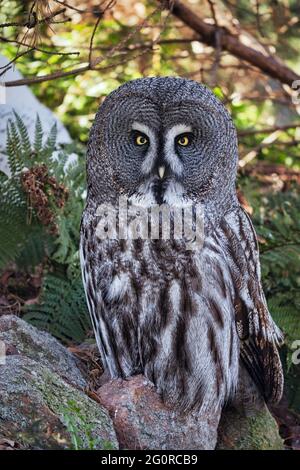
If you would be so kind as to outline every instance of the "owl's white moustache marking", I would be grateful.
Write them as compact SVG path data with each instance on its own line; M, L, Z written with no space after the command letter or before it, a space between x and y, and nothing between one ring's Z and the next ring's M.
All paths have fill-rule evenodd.
M132 205L139 206L146 208L150 207L156 204L157 204L154 193L152 188L153 186L153 182L154 181L150 180L140 185L139 189L133 194L128 198L128 200Z
M191 206L194 202L184 194L184 190L182 185L174 180L171 180L168 185L164 194L163 202L173 207L182 207Z
M163 194L162 203L167 204L172 207L184 207L192 205L193 201L184 194L184 190L182 185L178 182L172 179L166 183L166 187ZM152 179L147 182L142 184L139 188L137 192L129 197L128 200L132 205L148 208L154 205L157 205L157 200L156 200L154 187L155 185L155 181L156 180Z

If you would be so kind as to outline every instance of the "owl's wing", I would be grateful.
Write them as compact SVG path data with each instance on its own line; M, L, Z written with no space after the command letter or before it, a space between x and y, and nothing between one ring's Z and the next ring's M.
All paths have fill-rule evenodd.
M241 358L246 368L267 402L278 402L281 398L283 387L283 375L281 363L277 347L282 341L282 334L270 315L262 287L258 246L256 235L250 218L241 207L225 216L222 223L222 228L224 239L229 255L228 261L234 278L235 288L235 315L237 332L240 339L240 348Z

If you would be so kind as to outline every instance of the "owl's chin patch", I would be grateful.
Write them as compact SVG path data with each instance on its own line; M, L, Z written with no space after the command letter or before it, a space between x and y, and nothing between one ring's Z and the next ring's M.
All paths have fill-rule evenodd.
M174 207L185 207L193 204L193 200L186 196L182 184L172 178L167 178L162 180L157 177L153 177L149 181L142 183L138 189L127 198L129 202L134 205L151 208L154 205L160 205L165 204Z
M156 204L160 205L164 203L164 199L165 193L168 187L169 182L168 178L163 180L161 179L156 177L153 182L151 188Z

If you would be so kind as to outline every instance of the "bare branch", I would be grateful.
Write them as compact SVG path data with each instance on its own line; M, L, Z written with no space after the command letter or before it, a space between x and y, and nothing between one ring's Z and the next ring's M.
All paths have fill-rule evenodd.
M261 20L260 7L259 0L255 0L255 7L256 11L255 13L256 17L256 21L257 29L262 37L266 36L265 35L262 29L261 23L260 18Z
M157 12L162 10L164 6L160 6L155 9L135 28L118 44L111 49L105 56L101 56L93 60L91 65L93 68L97 65L98 65L104 60L108 58L113 56L114 53L118 51L127 44L129 40L133 38L136 33L140 32L141 29L146 25L150 18L152 18Z
M217 85L217 75L218 69L220 65L222 48L222 29L218 29L216 32L215 41L215 56L213 64L211 70L211 86L214 87Z
M231 34L227 29L206 23L185 4L179 0L174 0L172 6L172 13L182 21L194 31L200 35L202 42L203 42L214 47L215 43L216 31L221 29L223 33L222 35L221 44L222 50L226 50L238 58L246 61L262 70L266 74L278 80L291 86L292 82L300 79L300 76L288 67L270 55L265 55L258 51L244 44L236 37ZM165 0L157 0L162 4L166 4Z
M198 40L197 36L193 38L184 38L164 39L156 41L157 46L158 45L175 44L188 44L195 41L199 41ZM146 48L152 47L153 43L153 41L146 41L143 43L137 43L122 47L118 50L129 51L133 51L137 49ZM94 46L93 49L94 51L98 50L103 51L107 51L111 49L111 47L109 46ZM88 49L90 48L86 46L82 48ZM81 46L77 48L81 49Z
M13 43L17 45L26 47L30 49L25 52L28 53L34 51L41 52L50 55L59 55L63 56L74 55L80 56L80 52L76 51L72 52L68 52L50 51L40 47L35 46L31 46L31 45L25 42L19 41L16 39L9 39L2 36L0 36L0 41L9 43Z
M72 70L63 72L59 71L46 75L39 77L29 77L22 79L8 82L4 82L4 85L8 87L28 85L54 80L74 75L78 75L85 72L89 70L106 71L119 65L126 63L139 57L147 53L151 53L153 52L152 48L148 50L143 50L129 57L128 56L124 57L120 60L111 64L105 66L99 67L91 67L90 64L76 68ZM117 59L121 56L118 56L113 59Z
M34 48L31 48L31 49L24 51L18 54L17 55L16 57L6 64L4 66L0 67L0 70L5 69L4 72L5 74L6 69L11 67L9 67L9 66L14 63L17 59L34 50Z
M256 158L260 151L267 147L274 146L286 148L287 147L295 147L300 145L300 139L294 139L286 141L279 141L277 140L280 134L281 130L280 129L274 131L268 136L264 138L262 142L258 144L255 148L245 154L239 161L239 167L243 168L254 159Z
M10 22L8 23L4 23L0 24L0 28L12 27L19 26L24 26L24 24L17 22Z
M8 23L0 24L0 28L15 26L16 27L25 27L29 29L31 29L37 26L38 25L46 23L50 23L50 21L53 23L52 19L66 11L66 8L64 8L52 13L48 16L44 18L39 18L38 19L36 14L30 14L28 20L23 22L12 22ZM66 20L64 21L68 21L70 20ZM61 21L58 22L61 23Z
M214 23L217 27L218 25L218 24L215 8L215 2L212 0L207 0L209 4L211 12L211 14L214 20Z
M238 133L239 137L248 136L259 134L268 134L272 133L276 131L287 131L287 130L300 128L300 122L296 123L293 123L285 125L278 126L274 126L269 128L257 129L242 130L238 131Z
M82 14L90 12L90 13L94 13L94 10L84 9L80 9L72 5L71 5L65 1L59 0L52 0L56 3L64 6L67 8ZM107 1L105 0L101 1L103 2L99 2L98 7L99 8L101 8L104 3Z
M48 74L43 76L29 77L21 79L5 82L4 81L4 86L11 87L18 86L29 85L37 83L41 83L45 81L49 81L54 80L56 79L80 74L88 70L90 70L90 66L89 65L85 65L69 71L64 72L60 71L57 71L51 74Z
M93 66L92 60L93 44L95 34L99 24L102 18L103 17L99 16L96 22L90 39L89 52L89 56L88 60L91 67Z
M87 10L83 10L73 6L64 1L56 0L54 0L54 2L62 5L79 13L85 13L86 11Z

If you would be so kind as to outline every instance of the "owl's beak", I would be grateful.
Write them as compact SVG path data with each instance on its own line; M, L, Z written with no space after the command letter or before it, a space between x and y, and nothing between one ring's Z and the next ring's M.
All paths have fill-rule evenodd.
M158 169L158 174L161 180L162 179L163 179L165 172L165 168L166 170L165 166L159 166Z

